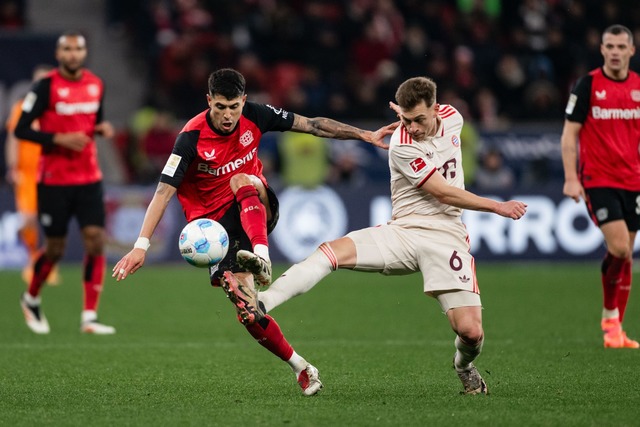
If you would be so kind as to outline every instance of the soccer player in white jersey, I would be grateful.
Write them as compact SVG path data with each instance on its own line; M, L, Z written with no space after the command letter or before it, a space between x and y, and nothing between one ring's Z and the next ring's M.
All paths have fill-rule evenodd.
M389 152L389 164L391 175L392 218L387 224L354 231L339 239L323 244L305 260L291 267L265 291L257 294L246 289L238 289L236 297L250 303L235 304L240 316L259 318L287 300L309 290L323 278L338 268L394 275L422 271L424 293L437 299L456 334L454 364L466 394L487 394L487 387L473 363L481 352L484 336L482 325L481 303L475 271L475 261L469 250L468 235L461 219L462 208L490 212L516 220L526 213L526 205L519 201L501 202L478 196L465 190L461 158L460 137L463 121L461 114L451 105L441 105L436 102L436 84L427 77L415 77L402 83L396 93L397 104L390 103L391 108L397 112L403 124L392 135ZM246 313L248 307L254 312Z

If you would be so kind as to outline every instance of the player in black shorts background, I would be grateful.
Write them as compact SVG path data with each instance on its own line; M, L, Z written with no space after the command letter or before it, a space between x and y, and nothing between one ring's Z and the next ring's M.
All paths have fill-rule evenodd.
M600 49L604 59L604 65L580 79L572 90L565 112L566 116L561 141L565 180L563 193L578 202L581 198L585 200L591 219L603 234L607 250L601 266L601 280L603 291L603 305L601 321L605 348L640 348L640 343L627 337L622 325L632 283L633 246L640 223L640 76L629 69L630 59L635 53L632 31L621 25L614 25L607 28L603 33Z

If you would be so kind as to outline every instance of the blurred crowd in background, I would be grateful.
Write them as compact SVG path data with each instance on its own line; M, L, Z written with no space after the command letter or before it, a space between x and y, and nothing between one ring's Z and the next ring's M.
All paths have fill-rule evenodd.
M145 101L117 141L133 182L148 183L156 180L181 126L188 119L206 108L205 96L209 72L222 67L234 67L246 75L249 100L269 103L306 116L325 116L353 123L395 121L387 106L400 82L411 76L428 75L439 84L439 102L454 105L464 116L468 126L462 140L469 145L469 185L475 182L475 167L485 168L484 163L504 169L499 153L487 149L488 162L477 159L473 146L479 132L506 130L516 122L561 122L568 93L577 78L602 64L599 48L602 30L612 24L624 24L634 31L636 41L640 40L640 8L637 0L167 0L107 0L108 30L115 36L124 38L147 72ZM360 144L332 144L307 136L293 137L293 141L265 141L262 153L266 169L287 183L299 183L301 170L314 177L310 182L346 182L355 185L385 172L380 168L362 173L379 155ZM1 0L0 24L4 29L23 26L24 0ZM500 172L500 178L484 180L514 184L516 177ZM307 155L307 163L289 162L287 157L301 154ZM631 67L638 71L640 63L635 57Z

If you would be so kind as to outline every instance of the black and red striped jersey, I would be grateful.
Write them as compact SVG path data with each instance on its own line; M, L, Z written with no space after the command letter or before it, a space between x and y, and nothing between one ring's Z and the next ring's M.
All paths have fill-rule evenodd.
M39 142L43 147L38 176L39 182L49 185L83 185L97 182L102 179L102 173L99 166L96 143L94 137L96 123L102 122L102 104L104 93L103 81L87 69L83 69L79 80L67 80L57 69L52 71L44 78L35 83L23 102L22 113L15 130L17 138ZM84 132L93 140L79 152L53 144L54 133ZM32 123L38 119L40 130L32 129Z
M227 135L219 133L213 127L208 109L197 115L186 124L178 136L171 154L161 174L160 181L175 187L187 221L202 217L207 217L216 220L220 219L234 201L234 196L230 187L231 177L239 172L257 176L267 185L266 180L262 172L262 164L258 157L259 142L264 133L270 131L286 131L292 129L294 117L293 113L269 105L246 102L237 125L233 132Z
M618 188L633 191L640 191L640 155L639 151L640 135L640 77L637 73L630 71L628 77L622 81L613 80L605 75L602 68L598 68L579 80L572 91L565 111L567 120L582 123L579 135L579 171L581 182L585 188L605 187Z

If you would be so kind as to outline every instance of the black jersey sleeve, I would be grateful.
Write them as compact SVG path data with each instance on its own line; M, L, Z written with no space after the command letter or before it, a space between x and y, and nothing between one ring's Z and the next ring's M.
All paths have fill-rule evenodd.
M176 188L178 188L182 182L189 167L197 156L197 142L199 138L199 129L180 133L176 139L172 152L161 174L160 181Z
M15 129L14 133L17 138L36 142L42 145L45 151L53 147L53 133L39 131L32 128L32 123L45 112L49 102L51 82L51 78L44 78L35 82L30 91L25 97L22 108L22 112Z
M96 124L99 124L103 122L104 112L103 106L104 104L104 94L103 92L101 99L100 98L99 108L96 114Z
M292 128L294 119L294 114L281 108L277 108L267 104L261 104L249 102L246 102L243 111L244 116L256 124L262 133L270 131L287 131Z
M590 74L579 79L571 92L565 111L565 118L570 121L574 122L583 123L586 121L589 112L590 104L592 82L593 78Z

